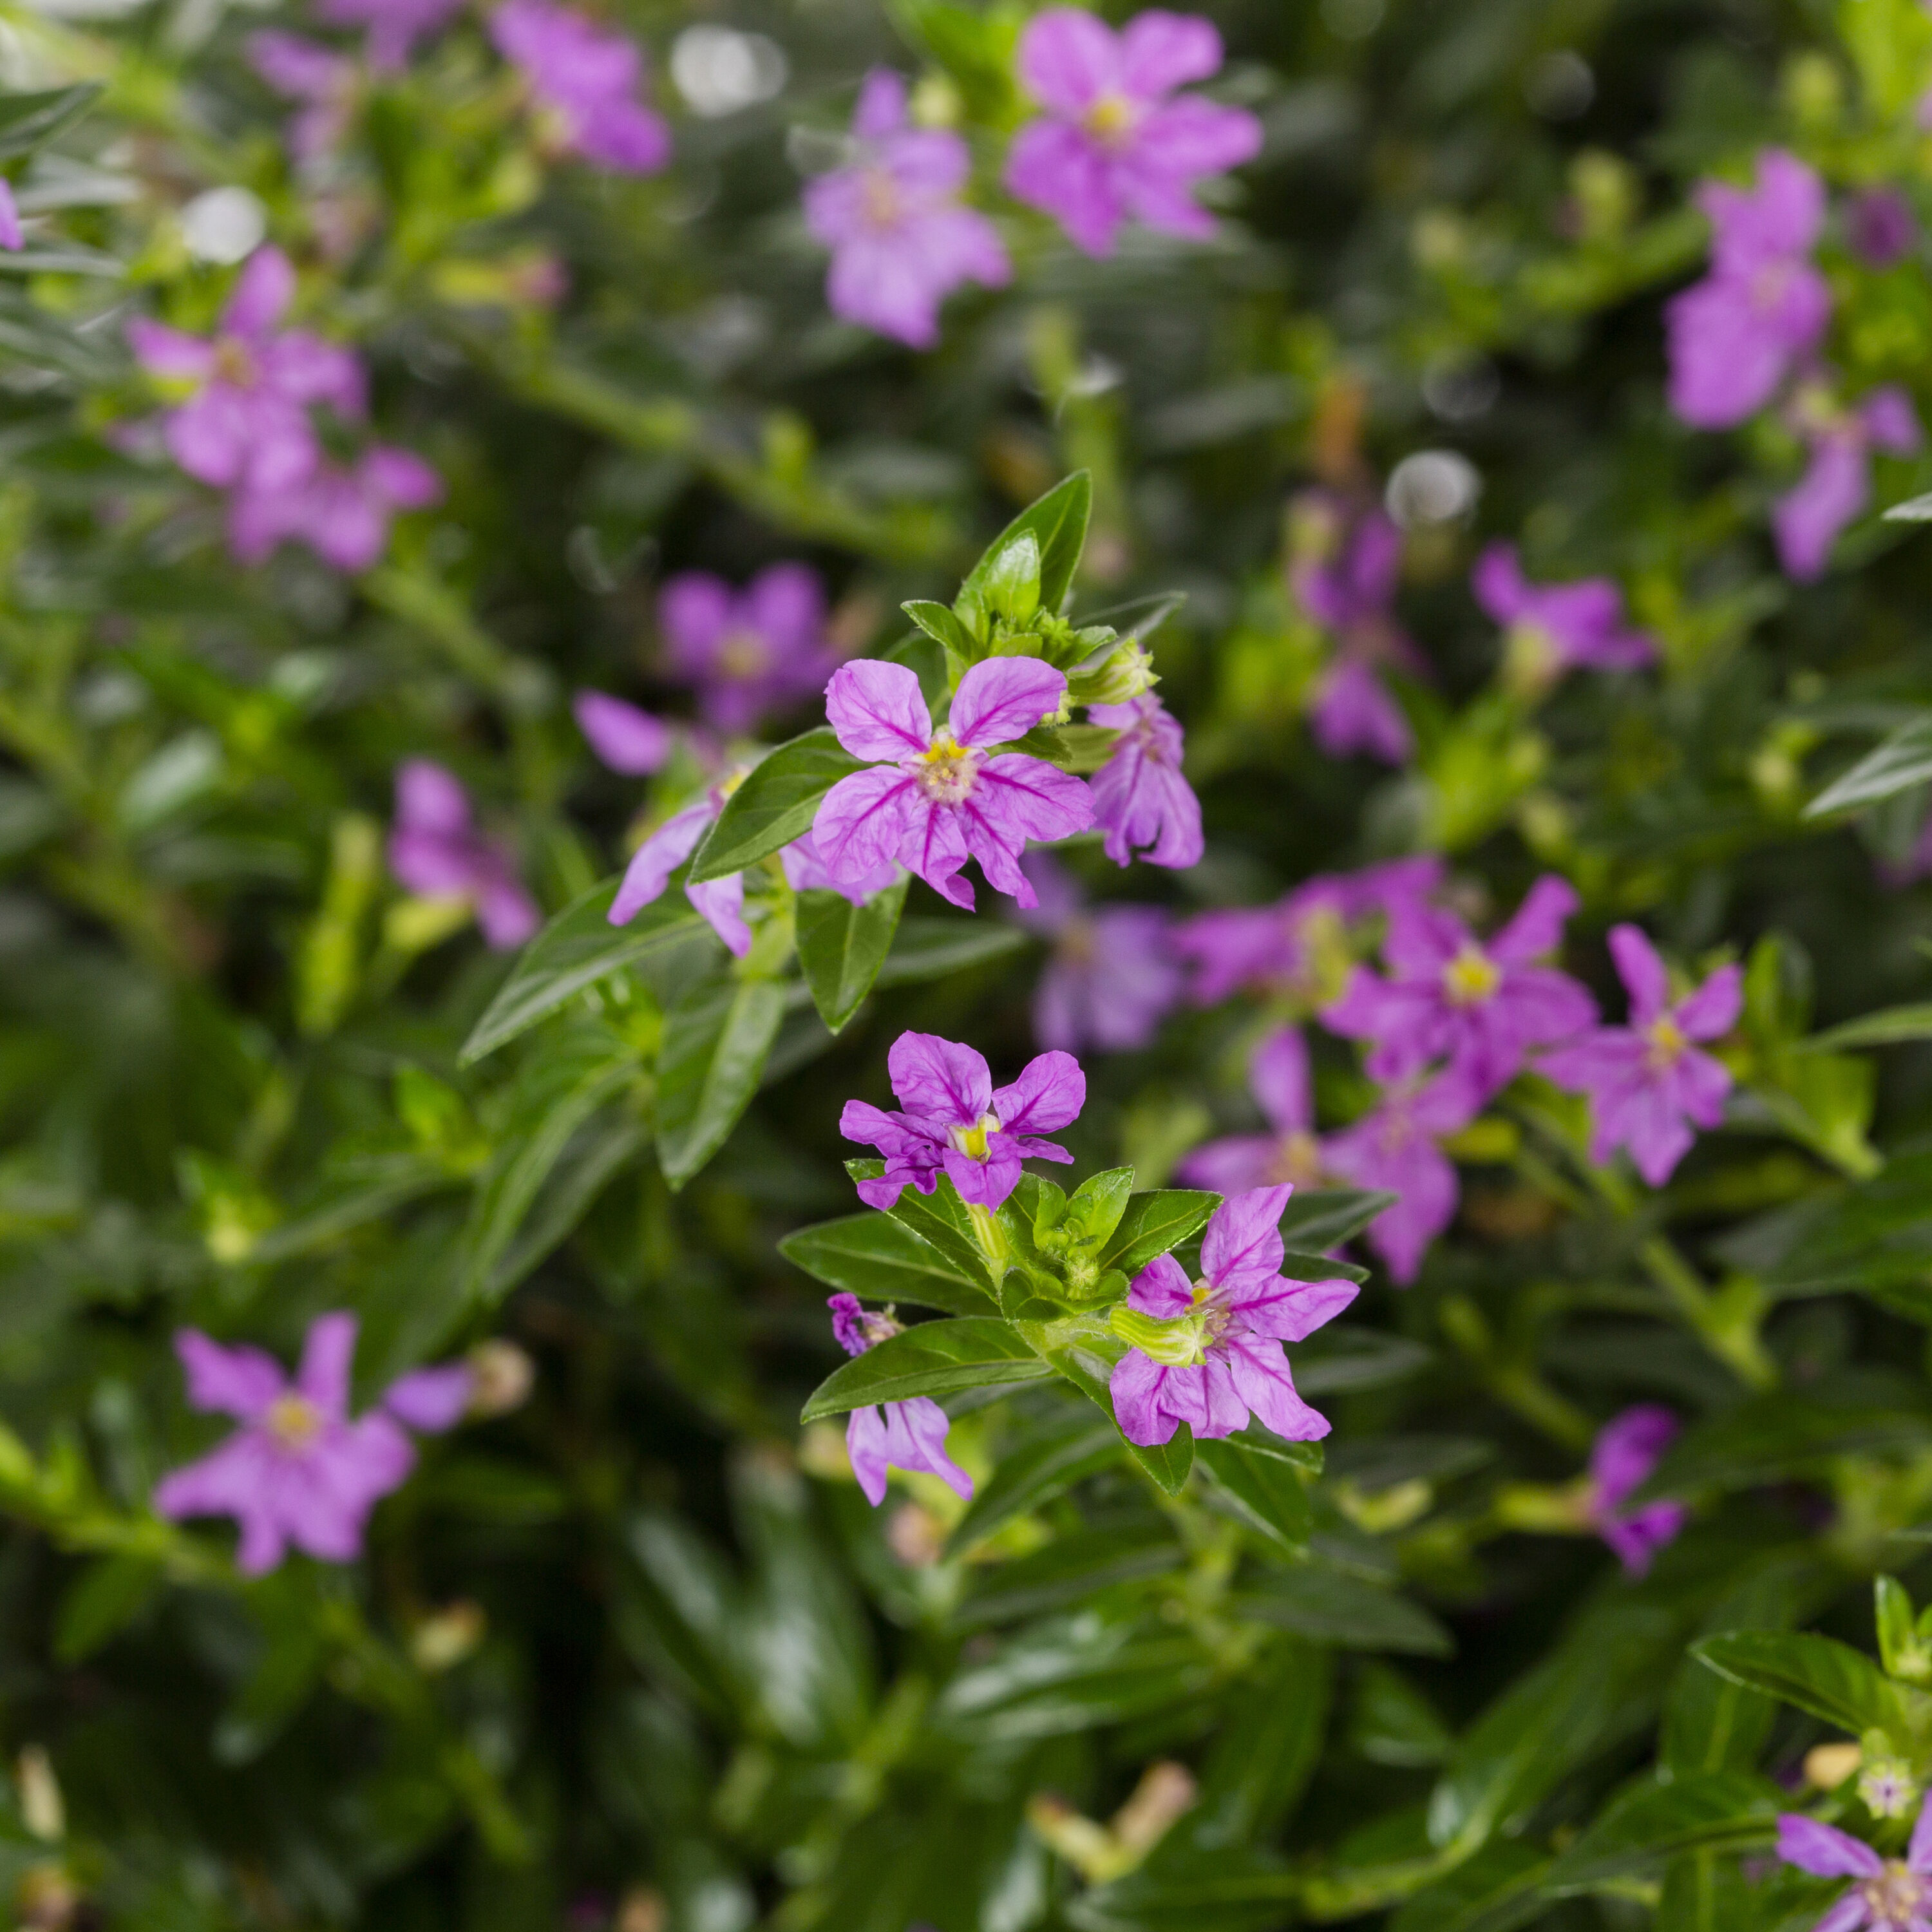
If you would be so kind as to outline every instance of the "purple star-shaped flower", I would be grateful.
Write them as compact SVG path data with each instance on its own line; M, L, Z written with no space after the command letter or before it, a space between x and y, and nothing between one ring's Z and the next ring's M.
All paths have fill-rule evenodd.
M597 758L611 770L627 776L650 776L660 770L673 755L679 735L673 725L631 703L601 692L587 688L578 690L572 700L573 716Z
M1149 863L1181 869L1198 864L1204 850L1200 802L1182 772L1184 730L1153 694L1147 693L1120 705L1096 704L1088 707L1088 722L1123 734L1091 783L1094 822L1104 829L1106 856L1124 867L1137 853Z
M1695 428L1717 429L1739 424L1768 401L1784 379L1814 350L1828 322L1832 298L1828 283L1808 258L1822 226L1826 210L1825 187L1815 172L1788 152L1772 148L1758 154L1755 188L1745 191L1715 181L1701 184L1695 197L1713 229L1710 272L1704 280L1673 298L1666 308L1670 406L1682 420Z
M994 752L1059 710L1066 688L1064 674L1036 658L1000 656L970 667L961 680L945 725L934 728L915 674L903 664L862 659L840 667L826 688L826 715L844 750L857 758L892 761L840 779L820 801L812 830L816 847L834 879L854 880L896 859L953 903L970 910L974 891L958 873L968 859L976 860L988 884L1030 908L1037 899L1018 862L1029 838L1052 842L1087 830L1094 820L1094 800L1079 779L1027 754Z
M238 488L230 500L228 532L231 550L242 562L259 563L284 540L301 540L332 567L351 574L368 569L380 560L388 547L392 520L399 512L434 506L445 494L441 478L429 464L407 449L380 444L372 446L350 466L321 463L300 480L278 488Z
M469 799L458 779L434 761L413 758L398 768L396 776L396 814L388 844L391 872L410 892L428 897L464 897L472 902L486 941L494 950L511 950L524 943L541 924L541 914L517 877L511 857L502 847L481 836L474 827Z
M1085 1099L1085 1076L1072 1054L1056 1050L1042 1054L1028 1063L1016 1082L995 1091L985 1058L973 1048L933 1035L908 1031L900 1035L888 1053L888 1070L892 1089L905 1112L890 1113L860 1100L848 1101L840 1118L840 1132L845 1138L874 1146L886 1157L881 1177L856 1183L859 1196L872 1208L890 1208L908 1184L922 1194L932 1194L942 1170L951 1178L961 1198L968 1204L996 1209L1012 1193L1026 1157L1070 1163L1074 1157L1061 1147L1036 1136L1063 1128L1078 1117Z
M589 18L548 0L506 0L490 19L489 33L500 52L522 72L556 147L619 172L646 175L662 170L671 156L671 136L665 121L638 98L644 73L643 56L625 36L601 31Z
M1273 1131L1267 1134L1228 1136L1210 1142L1188 1154L1178 1166L1177 1177L1187 1185L1228 1195L1285 1182L1294 1185L1318 1185L1322 1170L1321 1146L1313 1132L1314 1110L1306 1043L1300 1029L1291 1027L1274 1029L1262 1039L1249 1062L1250 1091Z
M472 1372L461 1364L413 1372L393 1384L376 1408L352 1420L347 1414L350 1374L358 1323L355 1315L338 1312L320 1316L309 1327L300 1366L292 1382L274 1359L252 1347L224 1348L194 1329L180 1331L175 1340L194 1407L231 1414L244 1425L209 1454L166 1475L154 1490L154 1509L170 1519L216 1514L234 1516L242 1528L237 1565L245 1575L259 1575L277 1568L289 1545L326 1562L347 1562L360 1554L366 1520L377 1500L399 1486L413 1466L416 1452L401 1424L422 1431L446 1430L459 1420L470 1398Z
M1286 1441L1316 1441L1329 1433L1330 1424L1297 1394L1282 1342L1298 1342L1344 1310L1357 1297L1356 1285L1340 1279L1309 1283L1286 1280L1278 1274L1284 1250L1277 1224L1293 1189L1285 1184L1250 1190L1224 1202L1211 1217L1202 1240L1200 1280L1192 1282L1172 1254L1158 1257L1136 1276L1112 1324L1132 1345L1114 1368L1109 1384L1117 1422L1130 1441L1148 1447L1166 1443L1184 1421L1197 1438L1226 1438L1246 1427L1251 1416Z
M1675 1539L1689 1517L1688 1506L1676 1501L1660 1500L1630 1511L1621 1508L1624 1499L1648 1478L1680 1428L1672 1412L1657 1404L1634 1406L1621 1412L1598 1432L1588 1457L1589 1507L1593 1526L1630 1575L1646 1574L1658 1550Z
M862 1491L874 1508L885 1498L889 1469L931 1473L940 1478L963 1498L970 1500L975 1492L973 1480L944 1453L950 1420L938 1402L928 1397L916 1397L854 1409L848 1414L847 1438L848 1456ZM848 1354L856 1357L904 1330L890 1313L865 1310L855 1295L842 1292L828 1298L836 1339Z
M802 198L807 226L834 254L827 280L827 302L836 315L916 348L931 348L939 338L939 306L949 292L968 281L999 287L1010 280L1011 265L992 221L958 200L970 175L970 153L962 137L946 130L915 130L907 126L905 85L899 74L875 69L863 83L852 126L856 154L853 165L824 173L807 185Z
M1772 522L1781 568L1792 579L1807 582L1822 574L1838 534L1865 509L1870 496L1870 455L1874 448L1900 456L1916 452L1922 441L1921 427L1909 394L1898 385L1886 385L1874 390L1851 410L1840 410L1820 398L1802 397L1796 413L1810 446L1810 460L1801 481L1773 505Z
M1322 1015L1331 1031L1373 1042L1366 1069L1377 1081L1402 1081L1443 1058L1484 1100L1514 1078L1529 1048L1564 1040L1595 1019L1594 1003L1584 988L1560 971L1531 963L1559 946L1564 924L1579 901L1566 881L1547 874L1532 887L1515 916L1485 946L1453 913L1406 899L1395 902L1382 951L1394 976L1384 980L1365 968L1356 968L1341 998Z
M698 571L680 574L667 580L658 597L657 618L667 643L668 668L676 677L694 688L700 716L722 732L740 733L752 730L763 716L821 691L833 662L825 639L825 598L818 574L803 564L784 562L761 571L739 592L717 576Z
M248 62L256 74L278 94L304 104L289 124L290 152L298 163L313 162L338 146L351 115L361 82L357 62L328 47L302 36L274 29L252 33L244 44Z
M1618 1147L1626 1148L1646 1183L1662 1186L1694 1142L1690 1124L1708 1129L1720 1125L1732 1078L1726 1067L1691 1043L1718 1038L1735 1025L1742 1004L1741 968L1733 964L1719 968L1687 998L1672 1004L1665 968L1646 936L1633 924L1613 927L1607 943L1631 1002L1627 1026L1597 1028L1539 1060L1539 1070L1561 1086L1590 1095L1593 1115L1592 1159L1604 1163Z
M1324 1139L1322 1152L1324 1165L1331 1173L1363 1189L1391 1191L1399 1199L1370 1223L1366 1238L1400 1286L1413 1281L1427 1248L1454 1216L1460 1192L1455 1167L1438 1144L1439 1136L1455 1133L1469 1124L1482 1102L1467 1079L1448 1072L1419 1087L1408 1085L1384 1094L1378 1107L1352 1126Z
M1554 585L1533 585L1522 575L1515 545L1498 542L1485 548L1472 573L1471 585L1478 604L1504 629L1506 675L1517 689L1539 694L1570 669L1633 670L1652 662L1657 653L1653 640L1624 623L1622 592L1610 579L1594 578Z
M1814 1932L1856 1932L1866 1927L1875 1932L1928 1932L1932 1927L1932 1795L1928 1795L1916 1821L1904 1858L1886 1858L1861 1840L1832 1826L1792 1812L1779 1816L1778 1850L1780 1860L1815 1876L1852 1878L1854 1885L1818 1922Z
M276 331L296 290L295 271L280 249L266 246L254 251L240 274L212 338L194 336L142 316L129 321L127 334L137 362L157 377L194 386L195 394L162 416L165 444L178 465L190 476L218 488L238 487L250 493L286 493L307 482L320 460L320 447L308 412L311 404L326 404L345 418L360 420L367 406L362 368L352 353L307 330Z
M1020 38L1017 69L1022 88L1046 112L1018 130L1009 152L1004 182L1014 197L1054 217L1078 248L1096 256L1112 253L1120 225L1130 218L1162 232L1198 240L1212 236L1214 218L1192 196L1194 183L1252 160L1263 145L1261 124L1252 114L1175 90L1218 73L1224 58L1219 34L1207 20L1155 9L1141 13L1118 34L1092 13L1058 6L1034 15Z
M1088 1046L1105 1051L1134 1051L1148 1045L1180 996L1182 970L1168 944L1168 916L1156 906L1110 904L1090 909L1073 879L1043 852L1028 854L1022 865L1039 897L1037 907L1018 915L1018 923L1052 942L1053 952L1036 986L1033 1004L1034 1030L1040 1046L1076 1052Z

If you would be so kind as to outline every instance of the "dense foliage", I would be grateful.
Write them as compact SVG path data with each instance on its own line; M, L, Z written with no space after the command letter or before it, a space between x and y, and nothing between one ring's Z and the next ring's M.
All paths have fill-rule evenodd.
M1932 658L1922 615L1932 484L1932 15L1916 0L1352 0L1098 15L1010 0L574 9L545 0L59 0L0 29L0 1102L2 1906L23 1927L713 1932L1231 1932L1377 1918L1399 1932L1805 1932L1932 1924Z

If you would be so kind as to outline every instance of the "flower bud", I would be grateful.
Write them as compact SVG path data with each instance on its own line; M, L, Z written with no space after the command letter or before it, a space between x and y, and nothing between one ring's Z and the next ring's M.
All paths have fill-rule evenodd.
M480 1418L502 1415L520 1406L528 1396L534 1382L535 1368L530 1355L516 1344L500 1338L482 1341L470 1351L467 1360L473 1378L470 1405L470 1414Z

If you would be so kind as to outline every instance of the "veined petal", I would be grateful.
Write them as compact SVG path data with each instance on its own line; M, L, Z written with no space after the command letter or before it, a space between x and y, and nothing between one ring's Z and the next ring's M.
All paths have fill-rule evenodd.
M1276 1276L1284 1252L1278 1224L1293 1189L1283 1184L1250 1190L1225 1201L1212 1216L1203 1238L1201 1258L1203 1276L1216 1286L1235 1288L1266 1282Z
M920 796L914 782L892 766L880 766L850 775L832 786L820 804L810 832L814 847L835 884L854 884L896 862L912 864L901 856L909 840L934 814Z
M1285 1441L1300 1442L1320 1440L1331 1431L1328 1420L1304 1402L1294 1388L1289 1365L1278 1341L1230 1337L1216 1353L1225 1362L1236 1394L1263 1425Z
M1798 1814L1785 1813L1778 1818L1778 1853L1781 1860L1816 1876L1872 1877L1883 1870L1883 1860L1870 1846L1835 1828Z
M1019 738L1059 708L1067 686L1064 673L1038 658L1004 656L987 659L968 668L962 680L949 713L949 725L960 744L983 748Z
M944 1126L974 1124L992 1107L993 1099L989 1070L983 1057L970 1046L932 1034L909 1031L902 1034L888 1052L888 1070L893 1091L910 1113Z
M1253 1333L1280 1341L1299 1342L1344 1310L1358 1297L1358 1286L1341 1278L1311 1282L1288 1281L1278 1276L1267 1280L1247 1281L1227 1291L1227 1300Z
M880 1409L875 1406L852 1410L848 1417L846 1440L848 1460L863 1493L874 1508L883 1502L887 1486L888 1457L886 1424Z
M1086 1076L1072 1054L1057 1050L1042 1054L1028 1064L1015 1082L993 1093L991 1105L1006 1132L1017 1136L1050 1132L1066 1126L1079 1115L1086 1097Z
M713 880L686 885L686 897L735 957L742 958L750 951L752 933L741 913L745 896L744 875L741 872Z
M1128 1304L1136 1311L1162 1319L1172 1319L1189 1313L1192 1307L1192 1287L1185 1271L1171 1253L1156 1257L1137 1274L1129 1291Z
M904 664L861 658L839 666L826 686L826 716L843 748L854 758L895 760L926 752L934 736L929 714L914 672Z
M1162 1401L1166 1384L1172 1372L1136 1349L1131 1349L1117 1363L1110 1378L1109 1391L1117 1424L1130 1442L1144 1447L1162 1446L1172 1438L1178 1418Z

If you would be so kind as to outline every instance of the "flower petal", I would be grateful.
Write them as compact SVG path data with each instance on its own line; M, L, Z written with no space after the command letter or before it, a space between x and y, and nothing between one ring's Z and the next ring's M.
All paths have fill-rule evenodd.
M262 1351L249 1346L224 1347L196 1329L183 1329L175 1336L175 1348L185 1372L188 1401L196 1408L224 1412L248 1421L256 1419L284 1392L287 1382L280 1365Z
M1118 1362L1110 1377L1109 1391L1117 1424L1130 1442L1145 1448L1165 1444L1174 1436L1178 1419L1162 1400L1171 1371L1155 1363L1138 1349L1131 1349Z
M1172 1254L1157 1256L1136 1275L1128 1292L1128 1305L1136 1311L1160 1319L1172 1319L1189 1313L1193 1306L1191 1285L1184 1268Z
M1674 1010L1673 1019L1689 1040L1708 1040L1721 1036L1736 1024L1742 1006L1742 969L1734 963L1718 969Z
M949 712L949 724L956 740L963 745L985 748L1019 738L1059 708L1067 687L1064 674L1038 658L1004 656L987 659L968 668L962 679Z
M593 689L581 689L575 694L572 706L578 724L596 756L610 770L626 776L644 776L658 772L669 759L676 742L674 729L664 721L626 701Z
M1208 80L1220 70L1224 58L1221 38L1212 23L1198 16L1151 8L1134 16L1121 31L1119 44L1121 80L1129 93L1146 100L1158 98L1190 82Z
M1121 52L1113 32L1094 14L1079 8L1060 7L1047 8L1032 18L1020 38L1016 68L1021 84L1034 99L1050 109L1076 117L1084 114L1104 93L1118 85L1121 77Z
M300 1394L332 1419L338 1420L346 1414L350 1394L350 1376L359 1324L358 1316L347 1311L334 1311L317 1317L309 1327L295 1382Z
M418 1430L440 1432L452 1427L465 1412L475 1386L475 1375L466 1364L458 1362L410 1371L392 1384L382 1398L382 1406L398 1419Z
M610 925L625 925L644 907L660 898L672 874L692 853L718 814L718 806L708 791L689 803L654 830L632 856L608 916Z
M1630 1022L1636 1027L1648 1026L1660 1015L1669 1004L1669 981L1663 962L1646 935L1634 925L1623 922L1611 928L1606 944L1630 999Z
M992 1095L989 1070L983 1057L971 1047L934 1035L909 1030L901 1034L888 1052L888 1070L892 1089L909 1113L944 1127L973 1125L992 1107Z
M1284 1026L1269 1034L1255 1051L1249 1065L1249 1084L1256 1101L1270 1123L1280 1133L1305 1131L1312 1126L1313 1116L1308 1054L1304 1036L1298 1028Z
M1283 1184L1250 1190L1228 1199L1215 1210L1203 1238L1201 1258L1203 1276L1214 1286L1234 1288L1267 1281L1277 1274L1284 1251L1278 1225L1293 1189Z
M1884 1862L1870 1846L1834 1828L1798 1814L1786 1814L1779 1816L1777 1850L1780 1859L1816 1876L1871 1877L1881 1874Z
M1576 892L1568 881L1555 874L1545 874L1534 883L1514 916L1491 940L1486 950L1497 960L1511 963L1529 961L1555 952L1562 944L1564 924L1581 903Z
M860 658L838 667L826 686L826 716L843 748L854 758L894 760L925 752L933 736L929 713L914 672L904 664Z
M751 950L752 933L741 913L745 896L744 875L741 872L713 880L686 885L686 898L735 957L742 958Z
M1057 1050L1042 1054L1028 1064L1014 1082L994 1092L990 1103L1006 1132L1017 1136L1051 1132L1065 1126L1078 1117L1086 1100L1086 1076L1072 1054Z

